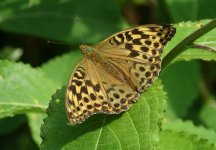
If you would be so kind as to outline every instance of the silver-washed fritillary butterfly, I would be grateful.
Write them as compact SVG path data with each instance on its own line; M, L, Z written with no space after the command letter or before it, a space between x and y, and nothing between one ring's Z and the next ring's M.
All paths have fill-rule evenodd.
M175 34L175 28L170 25L156 25L153 24L147 25L140 26L119 32L109 37L94 47L92 47L85 45L81 45L80 49L84 55L83 59L77 64L73 71L68 83L66 93L66 110L69 121L74 125L82 122L92 115L98 113L113 114L117 114L127 110L138 100L141 93L158 77L161 65L161 54L163 49L166 44Z

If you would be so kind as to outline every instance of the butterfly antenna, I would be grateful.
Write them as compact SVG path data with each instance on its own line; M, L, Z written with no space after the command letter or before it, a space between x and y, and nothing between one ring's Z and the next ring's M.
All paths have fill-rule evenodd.
M47 41L48 44L52 44L63 45L70 45L72 44L66 43L57 42L51 41Z
M75 22L78 28L77 32L78 30L78 35L81 37L79 37L81 40L80 45L84 43L84 39L83 32L80 31L82 31L81 28L81 22L80 17L76 16L74 19Z

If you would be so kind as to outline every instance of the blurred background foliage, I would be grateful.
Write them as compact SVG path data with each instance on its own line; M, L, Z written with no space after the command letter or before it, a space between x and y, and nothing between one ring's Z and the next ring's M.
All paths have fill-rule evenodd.
M47 74L52 73L46 65L46 61L51 61L55 57L70 51L78 50L79 44L84 43L93 45L110 35L127 27L150 23L165 24L171 23L173 24L184 21L197 21L201 19L211 19L216 17L215 9L216 7L216 1L210 0L109 0L105 1L99 0L43 0L0 0L0 59L5 59L27 63L34 67L41 67L45 70ZM215 99L216 91L216 62L193 61L188 62L178 62L171 65L160 77L168 94L168 100L167 117L172 119L181 118L184 120L191 120L197 125L201 125L216 130L216 103ZM38 144L31 134L31 130L27 121L31 115L17 115L13 117L7 117L0 120L0 149L39 149ZM54 76L53 77L59 85L65 85L66 81ZM78 52L72 56L74 62L77 62L82 55ZM65 72L71 72L72 68L65 65ZM59 42L65 44L59 44L47 43L47 41ZM65 61L72 58L65 56Z

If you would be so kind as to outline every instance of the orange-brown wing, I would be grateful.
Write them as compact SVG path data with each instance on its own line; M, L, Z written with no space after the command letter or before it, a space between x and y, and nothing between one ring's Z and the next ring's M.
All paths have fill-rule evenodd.
M97 113L104 113L108 114L119 113L126 110L139 98L139 94L131 85L127 80L128 80L124 73L120 71L113 65L105 61L100 63L98 62L93 62L90 60L86 61L82 60L75 68L72 74L68 83L66 95L66 105L67 115L70 122L75 125L82 122L90 116ZM104 67L109 67L105 70ZM106 64L108 66L103 66Z
M108 57L113 57L121 59L132 60L139 62L148 63L152 61L154 61L154 59L160 59L161 54L164 47L169 40L174 36L175 32L175 28L170 25L163 26L161 25L143 25L145 26L141 26L120 32L106 39L96 46L98 50L97 52L104 56L108 55Z
M175 28L169 25L164 26L158 25L145 25L134 28L120 32L108 38L96 46L98 50L97 53L102 56L108 59L120 69L125 71L131 81L137 89L140 92L144 91L149 84L158 77L160 71L161 63L161 54L164 47L169 40L174 36L175 32Z
M127 75L128 79L139 93L143 92L158 76L160 71L160 60L158 60L148 64L129 60L118 59L114 58L110 58L109 61L113 64L115 64L115 66L123 71Z
M93 114L98 113L119 113L129 108L139 97L139 92L142 92L158 75L160 68L160 62L161 64L160 56L163 48L167 42L175 34L175 29L170 26L146 25L120 32L108 38L96 46L98 58L97 59L89 60L83 59L75 68L68 83L66 95L66 106L68 118L72 124L80 123Z
M176 29L171 25L162 25L151 24L147 25L144 25L129 29L119 32L107 38L98 44L96 47L99 50L105 50L115 48L122 48L131 50L133 48L130 46L138 45L142 45L142 49L141 47L140 49L145 52L147 51L143 50L150 47L152 49L159 49L163 48L166 44L174 35L176 31Z

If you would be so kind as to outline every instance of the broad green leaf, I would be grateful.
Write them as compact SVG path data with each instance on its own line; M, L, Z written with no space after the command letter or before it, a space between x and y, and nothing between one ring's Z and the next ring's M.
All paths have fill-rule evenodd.
M200 77L199 72L199 65L192 63L182 62L176 64L170 64L168 68L161 74L161 79L164 80L165 87L168 93L169 101L171 107L167 107L173 112L177 112L178 116L183 116L187 112L187 108L191 105L194 99L198 93L198 82ZM176 25L175 24L177 32L173 39L168 44L163 52L162 57L166 56L169 51L177 44L186 37L196 30L203 24L207 23L209 20L204 20L199 22L183 22ZM207 61L216 60L216 52L212 51L211 52L206 50L200 49L191 48L187 49L174 60L173 62L189 60L199 59ZM215 29L204 35L194 42L197 44L205 45L210 47L216 49L216 41L215 39L216 29ZM182 67L180 64L182 63Z
M160 141L158 145L157 150L216 150L216 145L212 143L195 135L185 132L178 132L169 130L165 130L160 133Z
M64 100L65 96L65 88L63 88L54 95L52 100L47 111L48 117L45 119L41 129L41 135L43 140L41 146L42 150L49 149L55 150L56 149L92 149L153 149L156 145L159 140L158 135L162 117L163 117L165 106L165 101L166 97L164 92L160 83L158 79L147 91L143 93L139 101L131 107L129 111L116 115L96 115L92 116L84 122L78 125L74 126L70 126L66 117Z
M162 54L162 58L164 58L172 49L172 48L186 37L192 33L196 30L200 28L203 24L205 24L211 20L201 20L203 21L195 22L182 22L175 25L176 29L176 34L173 39L169 42L164 51ZM187 61L197 59L208 61L216 60L216 51L211 51L195 48L188 48L175 59L174 58L174 62L177 61L182 61L180 60ZM216 38L215 40L216 29L213 29L213 30L209 32L202 36L194 42L196 44L208 46L214 49L216 49ZM188 47L187 44L186 47Z
M165 122L163 124L163 130L165 131L170 130L176 132L185 132L191 135L195 135L200 138L198 139L203 139L207 140L211 143L215 143L216 145L216 132L212 130L207 129L201 126L195 126L191 121L187 121L183 122L183 121L178 119L178 120L171 121L169 120L165 120Z
M84 38L84 42L92 43L107 36L112 32L118 31L122 19L121 16L121 12L117 4L114 0L109 0L108 4L103 1L99 0L90 1L82 0L76 1L78 0L63 0L55 1L47 0L33 5L25 1L9 1L1 2L0 7L0 29L6 31L18 33L35 35L49 39L59 40L61 41L80 42Z
M20 63L16 63L5 60L1 60L0 63L0 118L1 118L9 116L13 116L13 115L22 113L40 111L44 112L48 105L50 97L55 91L57 87L55 83L45 77L42 71L34 69L27 65Z
M193 103L196 97L198 96L199 92L200 71L200 64L196 61L186 62L180 61L182 62L176 62L171 65L161 74L160 78L163 82L164 88L167 93L168 99L168 104L171 108L177 115L177 116L181 117L185 116L188 111L189 108Z
M59 84L65 85L68 79L73 67L75 66L75 63L77 63L81 56L79 53L80 52L72 52L68 54L67 54L50 61L42 66L42 68L45 72L47 76L48 76L56 82L59 82ZM199 59L206 58L201 55L205 53L207 54L214 57L214 56L215 55L210 52L206 52L202 50L201 49L202 53L202 54L199 55L196 56L198 57L190 57L186 55L183 60L186 59L188 59L186 60L201 58ZM183 106L185 106L185 110L180 112L181 113L185 113L186 109L191 104L191 100L196 96L196 91L198 91L194 89L194 94L190 95L190 101ZM189 65L191 67L188 67L194 69L198 74L199 67L194 67L196 66L193 61L193 63L189 63ZM195 77L193 82L192 83L193 87L196 87L198 78L199 78L199 75L197 74L198 75L196 79ZM176 42L172 40L169 44L168 47L173 47ZM58 147L62 147L64 145L65 145L63 140L63 143L59 144L60 146ZM188 29L188 34L192 32L191 30L194 30L192 27L189 31ZM57 72L55 71L55 67L58 68L59 71ZM210 61L211 57L206 57L208 61L209 59ZM64 108L61 109L64 111ZM177 26L177 30L178 32L178 28ZM186 24L185 24L186 26L188 25ZM190 65L190 64L194 64L192 65ZM44 140L43 143L45 142L46 143ZM187 35L186 33L185 36ZM60 120L62 119L57 119ZM62 139L61 136L60 138ZM50 145L52 144L47 144ZM66 147L68 146L67 144ZM192 53L191 55L193 55ZM186 79L188 79L187 77ZM66 130L65 132L67 132ZM55 143L54 141L53 143ZM175 40L175 37L174 38ZM57 66L59 67L56 67Z
M216 112L216 102L214 101L210 101L212 102L208 102L205 104L204 105L199 115L201 119L204 123L204 124L210 128L214 129L215 131L216 129L216 116L215 118Z
M52 80L59 86L57 87L61 87L62 85L66 85L72 71L75 66L79 61L80 60L82 55L80 51L74 51L57 57L53 59L42 65L41 69L42 69L46 76L48 78ZM34 140L36 141L38 145L41 143L41 139L39 136L40 128L44 115L42 114L35 114L29 115L28 113L29 122L30 126L33 136ZM59 70L57 71L56 72L56 67Z
M46 116L46 113L45 112L43 113L29 113L27 114L29 126L30 126L31 133L32 137L37 144L39 146L42 141L41 137L40 136L40 129L42 122L43 124L43 120Z
M51 79L57 84L58 84L60 88L62 85L66 85L72 71L76 64L78 64L80 59L82 55L80 51L75 51L59 56L49 61L43 65L42 66L41 68L49 79ZM57 71L56 72L56 67L59 70Z

